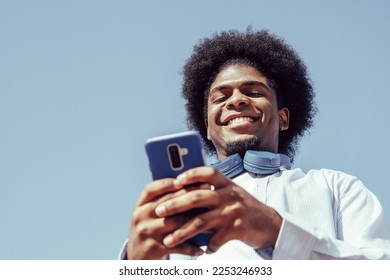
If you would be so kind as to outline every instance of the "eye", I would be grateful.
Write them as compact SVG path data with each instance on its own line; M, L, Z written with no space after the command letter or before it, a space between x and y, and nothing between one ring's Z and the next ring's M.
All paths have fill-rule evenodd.
M212 103L214 104L218 104L223 102L227 100L228 97L227 96L223 94L220 94L216 96L212 99Z
M264 96L264 93L259 91L250 91L246 93L247 96L252 97L260 97Z
M254 98L266 96L268 93L266 86L259 82L249 82L249 83L242 86L241 89L241 90L246 96Z

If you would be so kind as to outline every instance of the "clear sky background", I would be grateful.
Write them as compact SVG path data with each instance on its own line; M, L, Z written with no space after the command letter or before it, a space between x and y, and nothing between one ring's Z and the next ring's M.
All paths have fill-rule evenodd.
M151 179L143 144L148 137L186 130L181 87L181 68L190 55L194 44L217 31L232 29L245 30L251 23L255 29L266 28L282 37L296 49L307 65L316 89L319 110L314 129L303 139L295 165L305 170L313 168L327 168L339 170L355 175L378 197L390 217L389 161L390 157L389 129L390 1L245 1L168 1L83 0L77 1L42 1L0 0L0 259L115 259L126 237L133 207L143 187Z

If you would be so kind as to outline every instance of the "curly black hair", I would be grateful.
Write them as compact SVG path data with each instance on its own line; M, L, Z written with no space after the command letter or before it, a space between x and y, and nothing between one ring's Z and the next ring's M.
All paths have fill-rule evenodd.
M290 112L289 129L280 132L278 152L286 154L293 160L298 148L299 140L313 124L313 119L317 111L314 99L315 94L306 67L294 49L280 38L266 30L255 31L250 27L244 32L233 30L216 33L209 38L202 39L199 44L195 45L192 55L187 61L183 69L183 76L182 95L186 101L187 119L188 128L199 131L203 139L207 152L212 154L216 152L213 143L207 139L207 132L204 120L207 116L207 100L209 88L219 72L229 64L246 64L253 67L259 71L266 77L277 94L278 108L287 107Z

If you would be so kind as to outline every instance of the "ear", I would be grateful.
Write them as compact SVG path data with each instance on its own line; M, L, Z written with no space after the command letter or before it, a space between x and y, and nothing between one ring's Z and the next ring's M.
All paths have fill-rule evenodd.
M290 114L288 109L287 108L283 108L279 110L279 127L280 131L287 130L289 127Z

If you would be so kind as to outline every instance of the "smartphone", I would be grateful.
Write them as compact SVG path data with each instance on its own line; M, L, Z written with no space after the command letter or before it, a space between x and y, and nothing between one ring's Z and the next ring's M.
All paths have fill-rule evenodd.
M204 161L201 138L198 132L193 131L185 132L150 138L146 141L145 148L149 162L149 166L153 180L165 178L175 178L180 174L186 170L204 165ZM210 238L210 235L206 233L200 233L187 241L197 246L202 246L207 245ZM198 215L208 210L204 208L197 208L183 213L186 215L193 216Z

